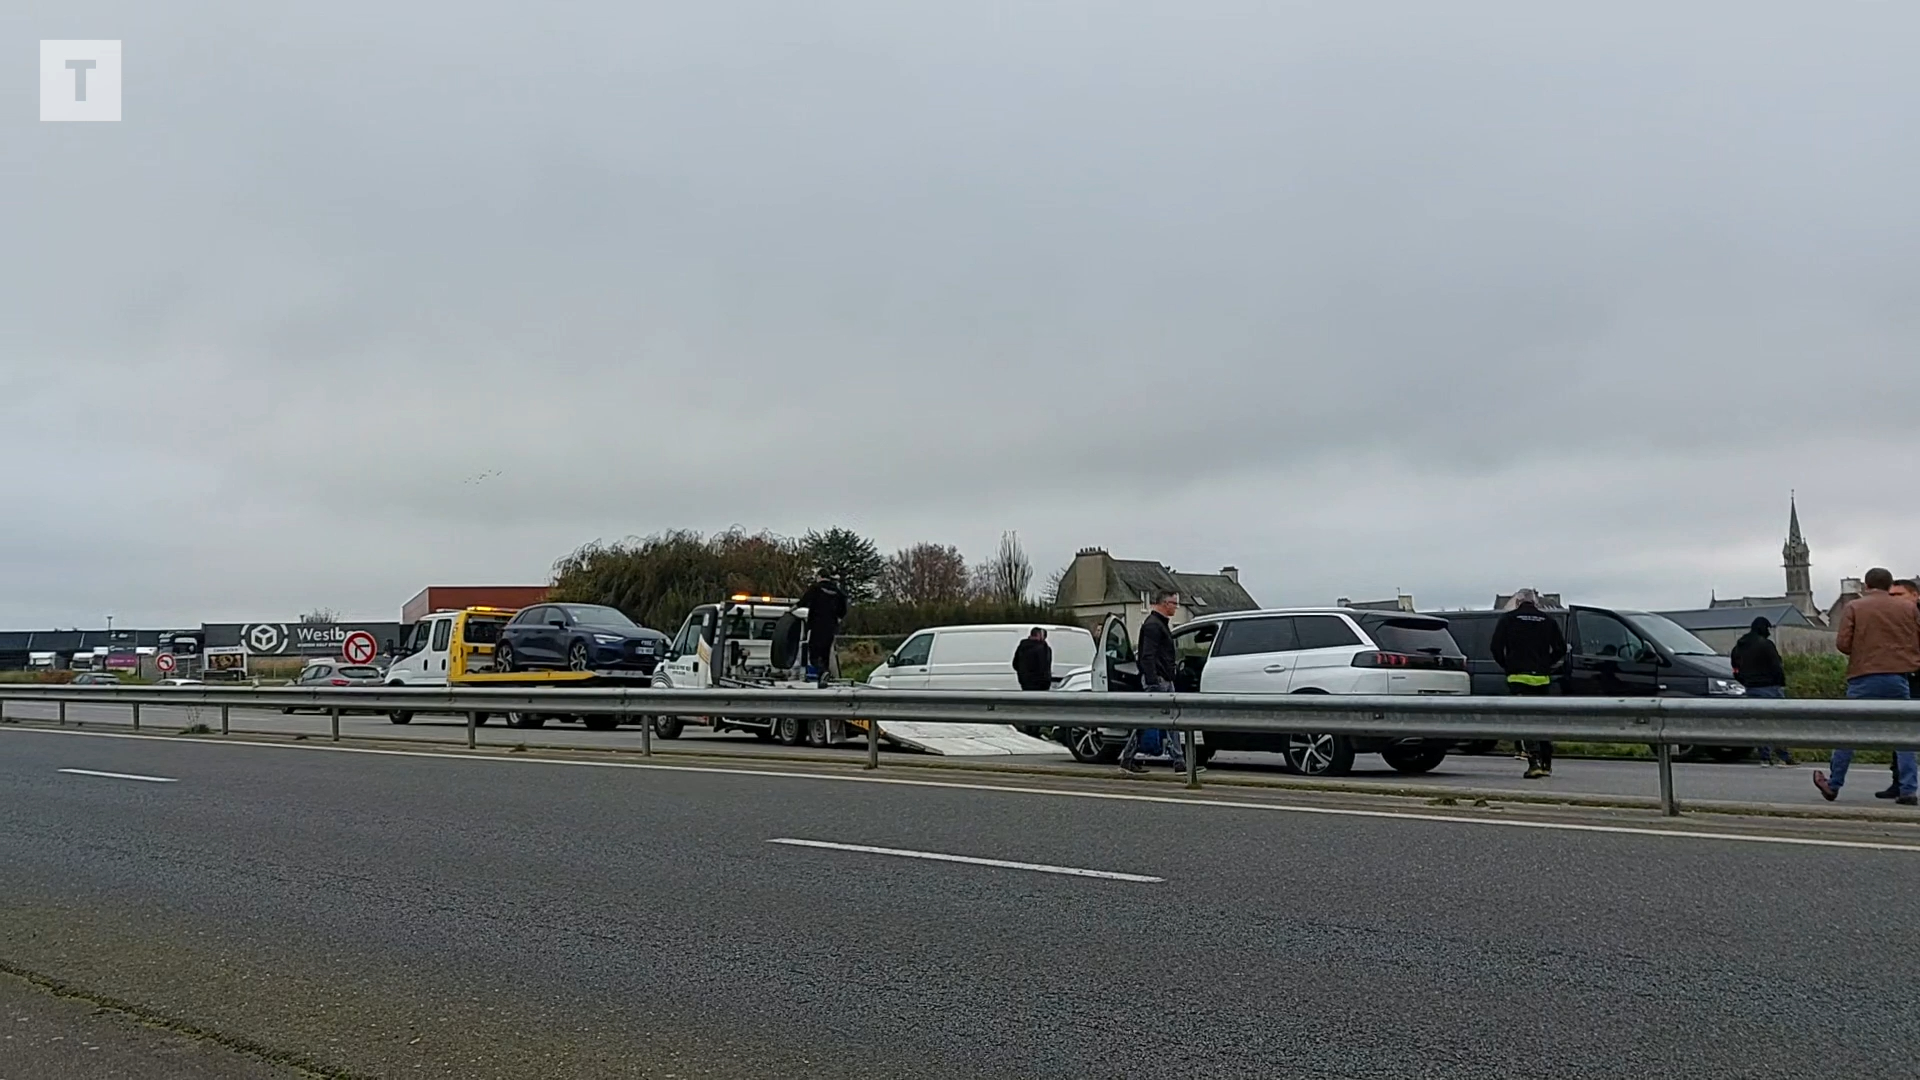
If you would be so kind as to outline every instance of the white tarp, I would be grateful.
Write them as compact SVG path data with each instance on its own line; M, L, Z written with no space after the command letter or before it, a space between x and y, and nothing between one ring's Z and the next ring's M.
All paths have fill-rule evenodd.
M1059 743L1026 735L1007 725L971 724L921 724L909 722L887 721L880 724L882 735L905 746L944 756L1031 756L1070 757L1068 750Z

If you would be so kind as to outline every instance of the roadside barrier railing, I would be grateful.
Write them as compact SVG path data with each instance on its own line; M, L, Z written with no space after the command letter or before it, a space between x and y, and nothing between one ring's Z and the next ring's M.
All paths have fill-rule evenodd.
M1499 697L1069 693L882 690L859 687L789 690L595 688L303 688L6 686L0 689L0 712L8 702L56 703L62 723L69 703L128 706L137 731L145 706L219 709L222 733L229 732L232 708L317 710L330 716L332 739L340 739L339 716L355 712L466 715L468 747L476 746L477 719L514 713L611 716L640 723L643 752L651 754L651 718L679 716L775 717L806 721L996 724L1045 728L1163 729L1185 733L1188 786L1199 787L1193 732L1203 731L1471 740L1537 740L1647 744L1655 748L1663 811L1671 817L1680 811L1671 780L1674 746L1920 748L1920 702L1812 699ZM867 768L879 768L879 740L867 725Z

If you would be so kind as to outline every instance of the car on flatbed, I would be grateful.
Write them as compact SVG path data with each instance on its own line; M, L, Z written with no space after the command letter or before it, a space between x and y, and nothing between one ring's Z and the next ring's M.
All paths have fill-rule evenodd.
M546 603L521 610L500 629L493 653L495 670L506 672L543 669L581 671L630 671L649 678L667 652L669 640L666 634L641 626L615 608L603 605L568 603Z

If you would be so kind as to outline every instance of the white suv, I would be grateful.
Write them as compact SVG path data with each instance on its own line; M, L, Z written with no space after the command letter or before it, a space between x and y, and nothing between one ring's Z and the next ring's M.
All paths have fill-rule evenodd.
M1325 608L1237 612L1204 618L1175 628L1176 693L1469 694L1471 685L1465 658L1442 618L1404 613ZM1426 773L1441 764L1453 741L1351 737L1320 733L1273 734L1225 731L1203 733L1202 761L1223 750L1282 752L1293 770L1315 777L1348 773L1357 753L1380 753L1390 766L1401 773ZM1093 673L1094 689L1137 690L1140 684L1132 642L1123 622L1108 619ZM1119 751L1106 733L1095 734L1092 747L1079 732L1074 756L1106 760Z

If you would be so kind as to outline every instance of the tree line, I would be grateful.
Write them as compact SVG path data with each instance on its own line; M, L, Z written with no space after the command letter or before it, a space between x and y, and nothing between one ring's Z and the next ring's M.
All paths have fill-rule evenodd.
M971 563L956 546L927 542L883 554L871 539L838 526L795 537L734 529L708 535L688 530L673 530L611 543L596 541L583 546L554 564L551 595L554 600L612 605L642 624L671 633L693 607L739 593L798 597L821 568L843 583L852 603L842 634L884 636L904 634L929 625L1053 621L1052 596L1033 597L1034 569L1015 533L1005 533L992 557Z

